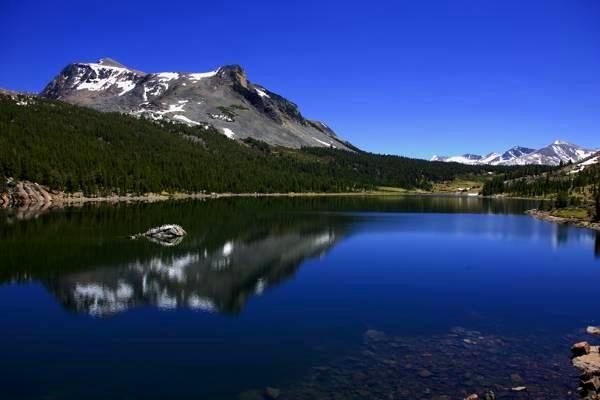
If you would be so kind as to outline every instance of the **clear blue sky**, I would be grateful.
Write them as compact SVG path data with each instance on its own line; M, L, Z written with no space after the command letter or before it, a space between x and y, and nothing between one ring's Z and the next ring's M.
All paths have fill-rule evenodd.
M250 79L297 102L306 116L324 120L343 137L369 151L424 157L468 152L483 153L516 145L539 147L559 137L588 147L600 147L600 0L494 0L298 1L287 0L225 1L60 1L2 0L0 15L0 87L38 92L70 61L90 61L106 56L146 72L211 70L223 64L235 63L243 65Z

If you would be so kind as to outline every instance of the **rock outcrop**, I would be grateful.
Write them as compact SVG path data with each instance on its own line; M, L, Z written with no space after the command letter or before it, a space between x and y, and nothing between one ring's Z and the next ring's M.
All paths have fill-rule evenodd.
M49 188L29 181L20 181L16 182L11 179L5 182L3 189L0 192L0 208L19 208L23 207L32 208L42 208L47 207L55 203L59 203L62 199L62 194L51 191Z
M587 400L600 400L600 346L592 346L587 342L580 342L573 346L572 349L573 356L572 363L581 373L580 378L580 385L578 389L582 397Z

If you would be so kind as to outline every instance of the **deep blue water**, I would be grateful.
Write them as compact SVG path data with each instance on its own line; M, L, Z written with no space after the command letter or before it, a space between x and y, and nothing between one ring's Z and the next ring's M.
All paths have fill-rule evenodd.
M366 331L375 330L404 340L402 357L409 357L415 343L430 343L434 353L445 336L456 326L480 332L482 336L500 338L511 345L500 352L499 365L511 365L497 376L509 376L515 369L535 387L538 373L532 369L568 371L568 341L588 325L599 322L600 237L592 231L555 225L522 215L533 204L522 201L415 197L389 199L242 199L58 210L28 219L13 213L0 214L0 355L0 397L12 399L227 399L254 398L268 386L280 388L283 398L329 398L328 386L359 385L348 389L347 398L378 397L377 388L364 384L373 394L357 394L361 384L326 380L318 384L319 395L309 395L306 388L316 365L337 368L344 357L363 357ZM434 363L426 367L435 374L426 381L429 392L415 391L411 376L400 371L393 379L408 392L391 398L433 398L437 394L462 399L460 392L502 385L492 372L473 388L462 388L464 367L458 354L443 382ZM126 236L165 222L180 223L190 234L178 245L169 247L143 240L130 241ZM532 337L552 353L552 366L538 360L535 348L520 355L524 361L513 363L503 359L512 348L528 347ZM572 375L563 374L553 382L566 391L577 384ZM366 361L362 365L371 372L381 368ZM467 369L478 374L477 364Z

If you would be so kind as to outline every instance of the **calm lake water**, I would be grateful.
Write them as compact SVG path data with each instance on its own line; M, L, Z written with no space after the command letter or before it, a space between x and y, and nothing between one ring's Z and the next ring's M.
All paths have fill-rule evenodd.
M587 338L581 329L600 322L600 238L593 231L554 225L521 214L538 203L451 197L390 198L221 199L208 201L75 208L48 212L39 216L0 212L0 398L13 399L260 399L271 386L270 395L284 399L461 399L467 394L494 391L498 398L576 399L577 374L570 365L569 348L574 341ZM164 223L179 223L189 232L181 242L168 247L145 239L131 240L127 236ZM528 386L529 393L512 392L514 386Z

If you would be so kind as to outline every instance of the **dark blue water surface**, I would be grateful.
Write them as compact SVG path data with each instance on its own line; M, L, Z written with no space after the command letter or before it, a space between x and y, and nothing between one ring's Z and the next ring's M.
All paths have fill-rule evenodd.
M582 328L600 321L600 239L593 231L550 224L523 215L523 211L538 205L524 201L445 197L408 197L402 198L242 199L54 210L41 215L21 211L0 213L0 399L263 399L265 387L277 388L280 398L462 399L467 393L493 391L501 398L521 398L510 387L526 385L532 398L573 398L578 379L569 364L569 344L583 337ZM129 235L163 223L180 223L190 234L180 243L168 246L143 239L129 240Z

